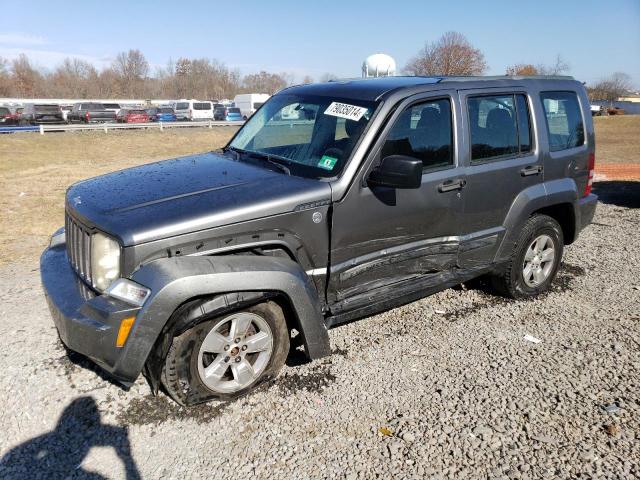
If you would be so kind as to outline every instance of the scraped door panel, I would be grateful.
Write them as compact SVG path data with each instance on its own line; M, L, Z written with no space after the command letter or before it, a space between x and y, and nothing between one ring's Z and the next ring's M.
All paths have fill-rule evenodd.
M423 163L422 185L416 189L396 189L384 187L368 187L362 177L357 180L342 202L334 204L332 234L331 263L328 296L334 314L358 308L405 293L432 277L436 283L442 281L442 272L453 272L457 260L458 244L458 218L462 208L462 188L465 182L455 164L454 103L449 96L440 96L435 99L423 99L398 111L388 130L374 149L371 160L375 166L380 159L390 155L399 154L421 159ZM363 178L368 171L366 167L362 173Z

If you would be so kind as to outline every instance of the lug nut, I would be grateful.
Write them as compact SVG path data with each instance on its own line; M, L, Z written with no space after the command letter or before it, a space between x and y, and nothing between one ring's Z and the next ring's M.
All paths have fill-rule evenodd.
M243 345L241 349L243 350L241 351L246 351L248 347L246 346L248 345Z
M235 339L235 343L240 343L241 339L239 337Z
M236 363L238 363L242 360L241 359L240 357L236 357L235 360Z
M229 345L225 345L224 348L225 351L229 350L230 346Z
M225 362L229 362L230 358L229 356L226 356L224 360Z

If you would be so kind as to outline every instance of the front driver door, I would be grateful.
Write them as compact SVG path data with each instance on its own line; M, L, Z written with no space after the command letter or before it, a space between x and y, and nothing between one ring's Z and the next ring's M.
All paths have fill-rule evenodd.
M437 95L413 97L404 101L395 111L343 200L334 204L331 241L331 257L327 297L333 314L364 308L386 301L408 296L444 281L450 277L457 260L459 226L458 219L463 205L462 196L465 180L457 163L456 123L460 117L455 92L438 92ZM421 159L424 165L421 186L416 189L399 189L366 186L366 176L382 159L390 155L404 155Z

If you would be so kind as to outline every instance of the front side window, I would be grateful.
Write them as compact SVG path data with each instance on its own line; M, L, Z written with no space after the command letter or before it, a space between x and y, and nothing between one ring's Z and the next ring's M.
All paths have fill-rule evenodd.
M233 139L229 147L239 153L241 157L251 159L257 156L281 163L288 167L292 174L313 178L332 177L339 175L366 128L377 104L371 101L311 95L281 94L272 97L254 114Z
M576 93L572 92L542 92L541 97L545 113L545 117L549 136L549 145L551 151L557 151L577 147L585 144L584 125L579 102Z
M453 137L451 103L449 99L439 99L413 105L404 110L394 124L382 148L382 158L392 155L402 155L420 159L423 164L423 170L439 168L450 166L454 164L453 149Z

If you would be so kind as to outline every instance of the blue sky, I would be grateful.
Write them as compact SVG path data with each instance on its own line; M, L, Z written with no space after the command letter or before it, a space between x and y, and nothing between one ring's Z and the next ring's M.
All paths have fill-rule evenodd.
M109 64L116 53L133 48L140 49L152 65L165 65L168 59L182 56L215 58L246 74L260 70L292 72L299 80L307 74L317 78L328 71L342 77L359 76L361 61L371 53L384 52L394 57L401 68L427 41L433 41L448 30L458 30L484 52L491 74L503 74L506 66L516 63L552 63L558 53L571 65L571 74L583 81L592 82L616 70L630 74L636 87L640 89L640 0L571 0L435 2L425 1L270 1L120 1L0 1L3 21L0 36L0 56L11 59L24 51L43 68L51 68L68 55L83 58L101 67Z

